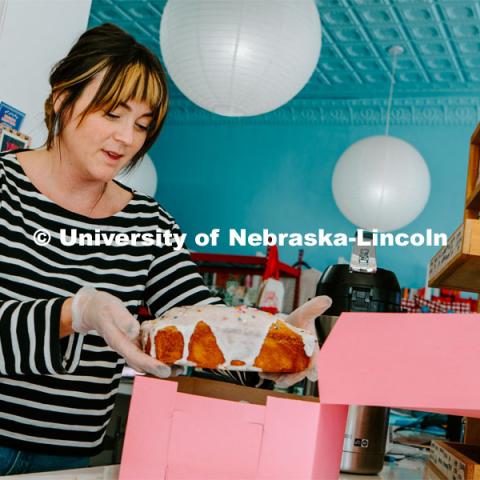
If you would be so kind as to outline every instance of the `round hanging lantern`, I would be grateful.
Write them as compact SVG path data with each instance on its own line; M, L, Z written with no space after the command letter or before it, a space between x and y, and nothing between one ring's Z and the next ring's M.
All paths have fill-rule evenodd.
M430 193L430 176L428 168L420 153L410 144L400 139L389 136L372 136L364 139L350 146L343 154L338 161L333 174L332 185L335 202L345 217L355 225L366 230L390 231L398 229L412 222L424 209Z
M153 162L149 156L145 155L143 159L135 168L127 173L120 173L116 178L117 180L135 190L153 197L155 194L157 186L157 173Z
M160 42L162 57L168 72L178 89L194 103L211 112L227 116L249 116L261 114L274 110L292 99L307 83L317 64L321 45L321 26L315 0L169 0L163 12L160 29Z

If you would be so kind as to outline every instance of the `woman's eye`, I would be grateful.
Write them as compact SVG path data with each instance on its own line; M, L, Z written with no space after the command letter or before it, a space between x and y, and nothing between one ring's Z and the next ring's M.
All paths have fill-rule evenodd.
M138 128L143 131L147 131L149 127L144 125L138 124L136 124L137 128Z
M111 112L106 112L105 115L110 118L119 118L119 115L117 115Z

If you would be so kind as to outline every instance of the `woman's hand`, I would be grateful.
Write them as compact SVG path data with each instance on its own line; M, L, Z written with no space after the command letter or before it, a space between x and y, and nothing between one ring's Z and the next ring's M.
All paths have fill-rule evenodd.
M328 309L332 305L332 300L327 296L315 297L292 312L285 320L289 324L307 331L317 338L315 326L315 319ZM316 365L317 355L319 351L318 342L316 342L314 352L311 358L309 365L306 370L296 373L258 373L261 378L274 381L277 386L283 388L289 387L302 380L306 377L311 381L316 381L318 378Z
M172 373L170 367L146 354L138 347L137 340L140 330L140 324L128 311L119 298L108 293L97 290L91 287L82 287L73 298L72 307L72 331L85 334L89 331L94 330L103 337L106 343L115 351L124 358L130 367L141 373L148 373L161 378L169 377Z

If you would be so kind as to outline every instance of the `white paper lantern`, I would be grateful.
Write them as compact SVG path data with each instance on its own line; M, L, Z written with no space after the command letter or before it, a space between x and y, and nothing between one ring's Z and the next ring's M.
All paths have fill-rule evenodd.
M167 70L176 86L194 103L211 112L227 116L252 116L272 111L292 99L308 81L318 62L321 44L321 26L317 8L314 0L169 0L163 12L160 29L160 43L162 56Z
M338 208L353 224L366 230L392 231L407 225L415 219L425 207L430 191L430 176L427 165L418 151L410 144L400 139L389 136L372 136L364 139L350 146L339 159L335 168L332 181L333 194Z
M157 173L153 162L149 156L145 155L138 165L131 171L127 173L121 173L115 178L120 182L142 193L149 195L153 197L155 194L157 186Z

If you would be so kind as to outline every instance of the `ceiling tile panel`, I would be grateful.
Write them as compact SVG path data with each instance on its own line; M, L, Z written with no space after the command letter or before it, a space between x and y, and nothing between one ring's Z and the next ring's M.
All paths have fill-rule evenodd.
M316 0L322 23L323 36L321 58L310 81L298 96L299 99L360 98L384 97L388 89L392 66L392 59L387 51L393 45L401 45L405 51L397 60L395 97L464 96L480 95L480 0ZM89 26L94 26L106 22L116 23L159 55L159 26L166 0L93 0ZM171 83L171 95L182 99L182 94Z
M402 16L405 22L427 23L432 21L433 15L431 11L429 5L425 6L403 6L401 10Z
M450 82L455 82L459 80L457 73L458 72L445 70L444 71L434 72L432 73L433 79L434 81L442 83L447 82L452 83Z
M327 11L322 15L322 19L332 25L340 25L338 26L346 25L350 25L351 19L348 11L343 10L339 9L332 9L334 10Z
M427 57L425 60L425 64L429 69L438 70L447 70L452 68L453 66L451 60L447 57Z
M480 35L480 28L478 24L468 23L462 22L461 24L453 25L451 29L452 35L461 40L464 39L478 39Z
M471 4L471 2L462 2L460 1L455 4L446 4L444 7L445 16L448 20L455 21L470 21L479 19L476 6Z
M363 6L385 5L385 0L351 0L351 2L350 2L352 5Z
M348 27L337 27L331 31L332 35L334 39L338 40L340 43L345 42L357 42L362 40L362 36L360 32L356 28Z
M386 85L389 81L388 76L380 71L370 71L364 75L366 82L370 83Z
M440 55L444 54L448 52L448 48L446 43L435 41L433 42L423 42L418 44L418 50L419 54L423 55L426 57L436 55Z
M408 83L415 83L422 82L423 78L421 74L416 71L407 71L403 72L399 72L396 78L397 81Z
M441 33L439 29L435 26L430 25L426 24L417 24L419 25L414 25L407 27L413 38L413 40L429 41L433 40L437 40L441 38Z
M367 42L359 42L354 44L345 45L345 50L346 54L352 57L369 57L373 56L373 51ZM322 49L322 56L323 54L323 47Z
M475 42L477 41L471 42L457 42L458 48L458 49L461 53L468 54L475 54L480 53L480 42Z
M374 40L381 42L399 42L402 38L402 34L400 30L396 28L392 27L371 27L371 35Z
M378 25L382 24L392 25L392 19L386 8L382 9L378 8L372 9L374 8L365 8L364 10L360 10L359 18L368 24Z
M367 58L368 59L357 60L359 61L354 61L353 64L358 70L367 70L365 71L372 70L376 70L377 64L376 60L372 58L371 59Z
M468 80L472 82L480 82L480 68L476 68L474 69L470 69L468 73Z
M326 9L334 7L339 7L340 5L340 0L316 0L316 3L319 8L326 8Z
M415 69L416 64L414 59L410 58L405 58L404 54L400 59L397 60L397 70L411 70Z
M473 55L465 59L465 65L471 69L470 71L471 71L477 68L480 68L480 55Z

